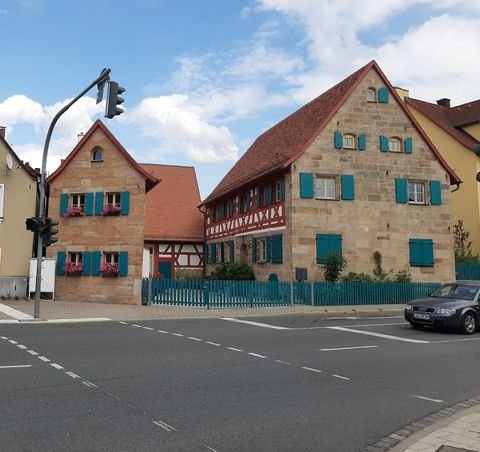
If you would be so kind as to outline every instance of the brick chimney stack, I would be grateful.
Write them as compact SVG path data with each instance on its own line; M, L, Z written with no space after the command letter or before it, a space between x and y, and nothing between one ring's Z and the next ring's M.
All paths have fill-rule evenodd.
M442 98L436 101L438 105L446 108L450 108L450 99L446 98Z
M4 139L5 139L5 133L6 127L2 126L0 126L0 137Z

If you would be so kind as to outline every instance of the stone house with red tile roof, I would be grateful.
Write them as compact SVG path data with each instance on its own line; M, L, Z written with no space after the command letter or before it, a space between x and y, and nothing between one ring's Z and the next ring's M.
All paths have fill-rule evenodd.
M154 164L141 164L142 168L161 182L146 194L144 242L146 251L144 268L150 269L143 276L162 277L168 279L187 277L192 278L203 278L204 217L197 207L201 201L196 175L193 167Z
M319 280L323 278L322 264L331 251L341 252L348 264L346 271L372 273L375 266L373 255L377 251L382 255L382 266L385 271L408 270L414 281L447 281L455 277L450 187L459 185L461 181L417 123L375 61L372 61L268 130L259 137L202 203L201 207L206 213L206 270L209 274L219 262L244 261L253 266L257 279L265 279L274 274L283 280L300 279Z
M450 106L450 100L445 98L438 100L435 104L409 97L409 92L406 90L396 89L404 100L408 109L419 123L424 131L443 157L459 176L463 182L459 190L452 193L453 224L462 219L465 229L470 235L468 240L472 242L471 250L475 254L480 254L480 183L475 179L480 170L480 99L457 106Z
M145 201L147 193L158 184L159 180L139 165L130 155L101 121L97 120L55 172L48 178L49 192L49 216L59 220L58 242L47 248L47 257L56 257L56 297L63 300L134 304L140 304L145 224Z

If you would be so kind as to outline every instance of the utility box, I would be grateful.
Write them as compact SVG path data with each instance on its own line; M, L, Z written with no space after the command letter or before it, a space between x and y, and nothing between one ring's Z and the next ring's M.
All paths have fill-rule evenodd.
M308 279L307 274L307 268L298 268L298 266L295 270L295 279L298 281L303 281Z
M46 296L43 298L54 299L55 280L55 276L56 260L53 258L42 258L41 275L41 294ZM30 258L29 285L28 294L29 292L29 298L34 297L36 289L36 282L37 258Z

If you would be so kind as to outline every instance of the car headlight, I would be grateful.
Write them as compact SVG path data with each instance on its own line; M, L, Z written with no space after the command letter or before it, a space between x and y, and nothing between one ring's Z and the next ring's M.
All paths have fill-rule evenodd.
M408 304L405 306L405 310L407 311L411 311L412 310L412 306Z
M455 309L445 308L440 308L437 310L437 314L446 315L451 315L455 314L456 310Z

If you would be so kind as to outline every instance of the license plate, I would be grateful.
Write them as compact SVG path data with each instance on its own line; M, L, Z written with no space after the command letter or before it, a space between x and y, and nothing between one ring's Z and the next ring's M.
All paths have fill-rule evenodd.
M419 319L425 320L429 320L430 318L431 317L427 314L414 313L414 318Z

